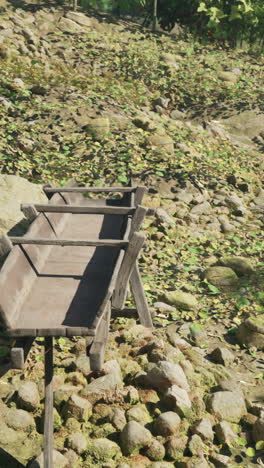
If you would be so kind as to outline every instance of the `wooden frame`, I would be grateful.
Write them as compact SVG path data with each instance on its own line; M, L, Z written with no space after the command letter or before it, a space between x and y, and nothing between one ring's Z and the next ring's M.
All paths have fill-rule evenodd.
M45 407L44 430L44 468L53 468L53 392L52 388L53 370L53 337L78 335L87 336L87 348L90 360L91 370L98 371L102 368L109 329L111 313L111 308L123 309L127 293L128 284L130 281L131 288L142 325L152 328L152 322L137 262L140 252L146 241L146 235L140 231L145 215L152 215L155 211L141 206L143 197L147 190L145 187L76 187L72 180L69 185L61 188L54 188L47 185L44 189L46 194L53 195L48 204L21 204L21 209L27 218L39 224L41 223L40 217L45 216L50 213L56 223L56 232L48 238L42 235L36 235L37 230L30 230L29 234L23 237L8 236L4 235L0 240L0 251L6 255L10 253L6 260L10 265L7 271L11 269L12 263L11 258L13 250L28 248L38 264L40 256L39 249L47 249L45 255L49 254L52 248L65 247L86 248L107 248L107 252L113 249L117 254L110 280L104 294L104 298L94 317L91 325L87 327L77 323L68 327L46 328L39 324L40 328L12 328L12 320L7 322L7 328L10 335L17 337L15 346L11 353L13 367L23 369L27 355L35 336L45 336ZM123 219L122 238L74 238L61 236L57 227L64 226L64 218L72 215L90 215L100 215L103 219L109 215L116 215L111 222L115 224L115 219ZM103 192L107 193L118 192L124 194L120 206L93 204L93 200L84 199L82 204L74 204L84 192L98 193ZM5 305L0 304L0 316ZM70 200L61 194L68 194Z

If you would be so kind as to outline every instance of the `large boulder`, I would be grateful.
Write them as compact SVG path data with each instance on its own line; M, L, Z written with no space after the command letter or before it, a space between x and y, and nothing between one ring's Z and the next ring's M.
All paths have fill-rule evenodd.
M24 216L20 209L20 203L47 203L47 198L42 189L42 186L34 184L21 177L10 175L0 175L0 235L7 232L22 220ZM19 235L23 233L20 228L15 233L15 229L13 233Z
M238 327L236 335L238 340L240 344L250 347L255 347L260 350L264 350L264 316L262 315L257 318L249 318Z
M138 452L141 448L149 446L152 440L152 435L149 430L148 430L143 426L135 421L129 421L125 426L121 434L121 442L122 450L125 455L129 455L133 453Z

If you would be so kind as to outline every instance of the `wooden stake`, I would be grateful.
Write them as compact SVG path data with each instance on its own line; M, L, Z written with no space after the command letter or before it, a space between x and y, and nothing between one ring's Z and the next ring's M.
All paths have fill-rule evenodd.
M53 381L53 338L49 336L50 337L45 337L45 403L44 426L44 468L53 468Z
M130 282L132 291L136 305L140 321L142 325L148 328L153 328L153 324L146 297L137 262L136 262L130 278Z

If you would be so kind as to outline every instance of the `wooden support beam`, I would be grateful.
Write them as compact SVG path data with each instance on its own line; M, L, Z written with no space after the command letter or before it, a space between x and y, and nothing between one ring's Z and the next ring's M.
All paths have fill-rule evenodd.
M113 299L112 303L115 308L119 309L123 308L126 297L127 291L127 287L131 274L140 251L144 244L146 239L146 235L142 232L134 232L130 240L129 244L126 250L122 264L120 268L116 284L116 287L113 295Z
M139 231L141 227L145 217L148 211L148 208L146 208L140 205L138 205L134 214L132 218L131 228L130 235L130 239L134 232L138 232Z
M4 235L0 236L0 257L7 255L12 249L13 247L12 241L10 239L5 233Z
M137 187L136 187L134 203L135 203L135 206L140 205L142 202L144 196L148 191L147 187L143 186L139 186Z
M21 210L27 219L32 222L38 215L38 213L36 209L33 204L22 204L21 206Z
M53 468L53 381L53 337L45 337L45 402L44 425L44 468Z
M39 212L63 213L82 214L102 214L125 215L132 215L135 211L136 207L108 206L98 206L76 205L63 205L41 204L34 205L35 209ZM23 208L28 205L22 204L20 209L25 209Z
M13 236L8 238L12 244L21 245L31 244L36 245L43 245L66 246L85 246L106 247L125 247L129 244L127 240L101 239L92 240L72 239L59 239L39 238L17 237Z
M100 371L103 365L104 359L105 350L107 342L109 331L111 311L111 302L109 301L106 308L104 315L101 320L98 327L94 340L89 351L90 367L92 371Z
M136 190L136 187L76 187L68 188L62 187L60 188L48 186L43 186L43 189L45 193L57 193L70 192L83 193L87 192L94 193L101 193L99 192L106 193L117 192L121 193L132 192Z
M11 356L12 368L17 369L24 369L25 363L29 352L31 347L34 340L34 338L30 337L28 338L23 338L16 340L15 346L11 348Z
M149 310L147 301L140 274L139 269L137 262L136 262L133 270L130 277L130 281L132 293L133 294L137 309L141 324L148 328L152 328L153 326L151 315Z

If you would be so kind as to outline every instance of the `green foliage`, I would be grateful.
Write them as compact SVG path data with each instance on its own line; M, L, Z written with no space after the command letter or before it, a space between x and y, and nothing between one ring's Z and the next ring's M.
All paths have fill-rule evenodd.
M258 39L263 39L264 15L264 5L262 0L232 0L227 2L224 0L204 0L199 3L197 11L201 16L201 18L207 17L208 21L206 27L213 33L216 38L229 40L235 44L239 40L243 40L252 42Z

